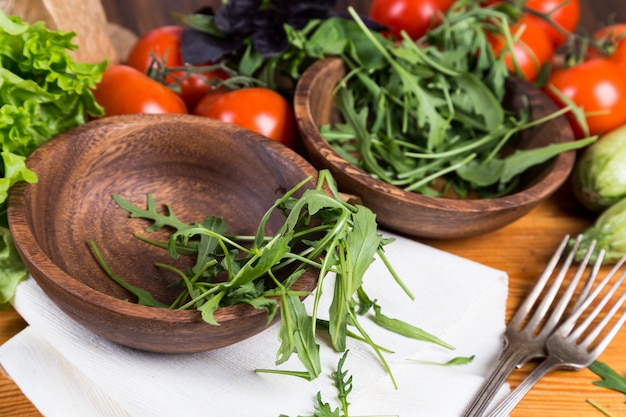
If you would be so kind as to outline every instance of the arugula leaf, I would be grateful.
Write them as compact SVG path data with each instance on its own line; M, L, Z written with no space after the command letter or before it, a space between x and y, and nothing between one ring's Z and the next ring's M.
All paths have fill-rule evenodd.
M118 206L129 212L129 216L132 218L142 218L153 222L146 228L146 231L150 232L159 230L164 227L171 227L179 231L185 230L191 227L191 226L179 220L169 206L166 215L159 213L157 205L152 195L148 193L147 196L147 209L140 209L131 202L116 194L111 195L113 199L118 205Z
M348 375L347 371L342 370L349 351L347 349L339 360L336 370L331 373L331 377L338 392L337 396L342 408L336 407L333 409L331 405L323 400L320 392L316 393L315 413L311 417L349 417L348 410L350 404L347 398L352 390L352 376ZM285 415L281 414L281 417L288 417Z
M389 317L381 313L381 307L376 305L374 307L375 314L373 319L376 323L385 328L394 332L413 339L425 341L436 344L451 350L456 348L433 335L421 329L403 321Z
M505 184L513 178L523 172L530 167L544 162L563 152L582 148L587 146L596 140L596 136L584 139L578 140L574 143L553 143L541 148L526 150L517 150L516 152L504 159L505 164L500 182Z
M348 411L349 403L347 398L351 391L353 387L352 382L352 376L348 375L347 371L344 371L343 368L345 362L349 351L345 351L338 363L337 370L332 373L331 376L334 380L334 384L338 391L338 398L341 404L344 416L348 416Z
M100 265L110 278L119 285L137 297L137 304L141 305L154 307L167 308L167 305L159 302L148 292L130 284L111 270L104 260L96 244L92 239L89 243L93 253Z
M420 360L410 359L410 361L422 364L441 366L463 365L471 363L474 360L475 356L473 355L468 357L456 357L448 361L443 363L430 361L424 361Z
M597 375L602 378L602 380L593 382L594 385L626 394L626 376L621 375L614 370L607 364L599 361L594 361L589 367L590 370Z

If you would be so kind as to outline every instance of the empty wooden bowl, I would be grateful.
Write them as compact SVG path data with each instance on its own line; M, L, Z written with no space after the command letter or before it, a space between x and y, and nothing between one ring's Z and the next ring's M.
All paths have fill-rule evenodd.
M363 203L375 212L380 225L402 234L420 238L449 239L468 237L497 229L512 222L527 213L559 188L567 178L575 162L575 152L566 152L524 174L521 182L522 186L515 192L504 197L491 199L458 199L431 197L404 190L377 179L349 162L338 154L319 132L319 127L337 119L332 91L345 74L343 62L337 58L326 58L315 63L307 69L299 81L295 95L295 111L302 139L310 160L317 169L330 169L342 192L359 196ZM558 109L544 93L524 80L508 80L504 106L510 110L522 109L524 96L531 105L531 120L537 119L552 113ZM573 132L564 117L560 117L523 132L517 142L521 148L531 149L553 142L562 142L574 140Z
M185 115L132 115L110 117L88 123L58 136L43 145L28 158L27 165L40 177L36 184L18 184L10 193L8 217L15 243L28 269L49 297L70 316L98 334L124 345L148 351L175 353L203 351L223 347L253 336L267 327L267 312L243 304L218 309L215 316L220 326L205 323L197 310L173 310L143 306L127 301L131 296L105 274L96 261L88 245L88 239L94 239L111 269L131 284L149 291L161 302L172 301L181 290L167 286L177 277L154 266L155 262L175 263L165 250L138 241L132 233L154 236L145 232L148 222L140 219L130 219L128 213L117 205L110 195L117 194L144 208L147 193L151 193L158 204L168 204L179 219L188 222L201 221L209 215L222 216L231 233L251 234L255 232L262 216L284 193L309 176L316 178L317 171L297 154L280 144L247 130L211 119ZM295 283L294 289L309 291L315 287L318 271L310 270ZM280 215L270 220L269 231L273 233L284 222ZM315 183L311 182L304 188L313 188Z

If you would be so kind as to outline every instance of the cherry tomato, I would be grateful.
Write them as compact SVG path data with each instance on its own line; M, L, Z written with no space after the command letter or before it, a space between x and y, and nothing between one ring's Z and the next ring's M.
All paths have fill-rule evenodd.
M293 149L295 147L297 134L295 118L292 107L284 97L270 89L255 87L228 91L220 89L208 93L198 104L193 111L193 114L225 121L254 131L281 143Z
M599 41L606 48L609 55L609 59L617 64L624 71L626 71L626 23L618 23L603 28L599 30L594 34L594 38ZM600 53L595 51L590 54L597 57Z
M539 73L543 65L551 61L554 55L554 49L550 40L540 25L536 23L540 20L532 16L525 16L516 24L511 27L511 32L514 38L518 38L514 44L511 52L504 35L497 33L487 33L488 40L495 54L505 53L505 61L510 71L523 77L530 81L534 81Z
M580 0L527 0L525 4L526 8L543 14L549 17L549 21L540 18L540 24L544 29L551 40L555 49L565 44L568 38L567 33L573 33L576 29L580 19ZM556 29L555 25L560 28Z
M626 123L626 79L617 65L609 60L601 58L589 60L570 68L561 69L554 71L550 78L546 92L558 105L564 108L565 104L549 86L553 87L580 107L584 111L590 135L598 135L606 133ZM583 137L584 133L581 126L570 116L570 122L578 139Z
M373 0L370 10L370 17L375 21L390 28L392 33L396 38L400 39L403 29L412 39L416 40L423 36L427 31L431 27L439 22L439 14L444 13L449 9L455 0Z
M104 72L101 80L93 92L96 101L104 108L106 116L137 113L187 113L187 109L182 99L170 89L132 67L125 65L112 65Z
M154 59L163 62L167 68L180 67L184 65L180 52L181 36L184 28L177 26L162 26L148 32L137 40L128 55L126 64L135 68L145 73L150 69L151 65L155 65ZM202 97L214 87L207 81L217 78L227 78L223 72L215 71L196 73L186 73L182 71L172 72L173 77L166 77L166 82L172 86L177 84L179 89L178 93L184 100L188 108L193 109Z

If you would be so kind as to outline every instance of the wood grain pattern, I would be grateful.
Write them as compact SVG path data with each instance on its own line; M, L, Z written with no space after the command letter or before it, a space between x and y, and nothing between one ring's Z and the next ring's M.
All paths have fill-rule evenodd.
M562 190L524 217L504 228L481 236L450 241L423 241L428 244L507 272L509 276L510 289L507 304L507 316L511 315L534 282L560 240L565 233L578 233L592 222L592 217L575 202L569 189L566 185ZM592 407L586 403L585 399L593 399L619 416L626 416L626 407L624 395L593 386L592 381L598 379L587 370L573 373L561 371L549 375L534 388L512 413L512 417L544 416L549 417L585 417L602 416ZM131 30L137 34L157 26L173 22L170 13L174 11L186 13L206 4L216 5L220 0L179 0L175 2L162 0L102 0L109 20ZM611 17L618 21L626 21L626 3L622 0L581 1L581 26L591 31ZM0 374L0 417L40 417L41 415L9 378ZM622 331L599 359L608 363L621 373L626 373L626 330ZM25 324L14 309L0 313L0 345L18 332ZM338 0L337 10L345 10L346 5L353 5L360 13L368 10L371 0ZM513 385L517 384L528 371L527 367L512 376L510 380Z
M46 293L69 315L95 332L121 344L149 351L175 353L202 351L226 346L254 335L266 328L267 314L247 304L241 304L218 309L214 314L219 326L207 326L197 310L170 310L137 305L132 295L108 278L91 253L87 241L94 240L111 270L136 287L146 290L162 303L170 304L177 298L180 288L171 285L180 278L170 271L153 267L158 261L172 264L183 270L193 266L196 258L183 256L175 263L162 248L138 242L134 234L146 235L145 229L150 223L139 219L131 220L110 196L115 193L141 207L146 207L146 194L151 194L159 206L168 204L181 222L200 222L208 215L222 217L232 234L254 235L262 218L275 201L307 177L315 178L316 172L308 162L285 146L248 130L211 119L187 115L128 115L110 117L91 122L66 132L47 142L30 155L27 166L39 175L37 184L22 183L11 192L9 203L9 221L16 246L30 271ZM296 291L310 291L316 286L317 270L311 268L291 288ZM267 234L276 233L285 220L277 213L269 218L266 227ZM149 238L165 241L169 234L154 232ZM294 195L300 195L304 189L316 187L312 180ZM72 160L71 164L59 165L58 160Z
M499 198L489 199L463 199L431 197L404 190L376 178L341 157L325 139L319 131L319 127L334 122L337 117L334 104L335 98L332 91L347 72L340 58L326 58L315 63L305 71L297 85L294 102L295 112L308 157L316 168L330 170L342 190L360 197L364 204L376 213L379 224L396 232L420 238L455 239L472 236L497 229L521 217L554 192L565 182L574 165L575 151L562 153L552 160L528 170L521 176L520 184L515 192ZM507 80L507 93L503 100L503 106L508 110L521 111L526 104L522 99L527 99L531 109L530 120L542 119L557 111L556 105L540 90L524 80L513 78ZM525 149L533 149L557 142L561 143L574 141L573 131L563 116L519 133L515 147Z

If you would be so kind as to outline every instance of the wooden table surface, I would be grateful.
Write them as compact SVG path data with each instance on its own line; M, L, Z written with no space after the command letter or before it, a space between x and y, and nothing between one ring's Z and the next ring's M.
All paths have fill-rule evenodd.
M452 241L424 241L432 246L507 272L509 276L510 291L507 306L507 318L511 315L531 287L565 233L574 234L584 230L594 219L580 207L572 196L570 187L566 184L556 195L523 218L500 230L476 237ZM547 376L529 393L512 414L513 417L534 416L562 416L573 417L602 416L585 400L592 399L608 409L616 416L626 416L626 399L624 395L596 387L591 383L598 378L587 370L577 372L556 372ZM169 14L174 11L184 13L192 12L200 6L216 5L218 1L179 0L175 2L148 0L102 0L109 20L140 34L153 27L173 22ZM622 0L581 0L582 13L581 26L592 30L597 24L611 20L626 21L626 3ZM28 417L41 415L10 379L0 373L0 417ZM600 358L622 374L626 374L626 330L624 328ZM27 325L13 308L0 313L0 345ZM337 1L338 9L352 3L359 12L367 13L370 1ZM528 371L526 367L511 377L510 382L514 387Z

